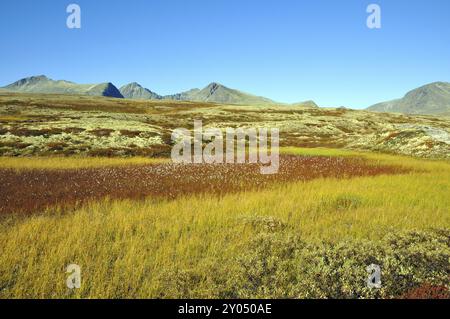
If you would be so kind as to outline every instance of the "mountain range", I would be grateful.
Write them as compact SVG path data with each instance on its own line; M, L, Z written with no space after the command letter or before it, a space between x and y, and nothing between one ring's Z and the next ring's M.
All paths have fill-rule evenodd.
M119 89L110 82L95 84L78 84L73 82L62 80L55 81L43 75L21 79L0 89L4 91L35 93L70 94L76 94L140 100L169 100L203 102L211 102L221 104L264 105L270 105L283 104L261 96L257 96L234 89L229 88L221 84L214 82L202 89L195 89L171 95L161 95L146 88L135 82L123 86ZM368 108L369 111L382 112L391 112L411 114L450 115L450 82L434 82L410 91L402 98L376 104ZM314 101L307 101L288 105L311 107L318 107Z
M415 89L407 93L403 98L380 103L373 105L367 109L371 111L384 112L392 112L410 114L450 115L450 83L446 82L434 82Z
M7 91L33 93L62 94L75 94L121 98L145 100L170 100L187 101L210 102L225 104L262 105L281 104L266 98L257 96L239 91L214 82L202 89L194 89L176 94L163 96L143 87L139 84L135 82L127 84L119 89L111 83L91 84L79 84L63 80L54 81L43 74L22 79L4 87L2 89ZM310 107L311 102L307 102Z
M175 100L194 101L211 102L223 104L237 104L256 105L279 104L267 98L256 96L233 89L231 89L223 85L214 82L202 89L194 89L184 92L172 95L161 96L149 90L135 82L126 85L120 88L120 91L125 98L136 99L164 99Z

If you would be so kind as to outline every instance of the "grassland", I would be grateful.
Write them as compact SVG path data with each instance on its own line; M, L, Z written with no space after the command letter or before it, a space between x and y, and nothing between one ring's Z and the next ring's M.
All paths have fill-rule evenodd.
M449 298L450 256L450 120L444 117L416 116L294 106L246 106L166 101L135 101L81 96L21 94L1 92L0 101L0 298L381 298ZM177 165L168 163L172 130L179 127L192 129L194 119L203 120L204 127L279 127L282 148L279 174L262 177L256 165ZM81 266L82 284L80 289L71 290L66 287L66 267L73 263ZM382 289L368 289L366 267L374 262L382 268Z
M266 188L226 194L190 194L173 199L127 199L121 200L99 199L69 211L49 210L27 217L7 214L0 220L0 237L2 252L0 259L0 297L75 298L116 298L245 297L266 298L270 297L307 298L391 298L418 294L428 297L436 293L447 297L450 271L450 164L446 161L435 161L388 155L328 149L285 148L282 152L316 158L362 157L373 166L388 165L410 170L406 173L346 178L325 176L305 181L284 181ZM383 288L370 290L366 285L366 266L373 262L382 266ZM65 267L73 262L82 267L82 287L78 290L67 290Z

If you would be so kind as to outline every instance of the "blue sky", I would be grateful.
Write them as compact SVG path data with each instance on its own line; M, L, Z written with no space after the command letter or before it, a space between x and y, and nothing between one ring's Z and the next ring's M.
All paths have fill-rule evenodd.
M27 0L1 0L0 5L0 86L27 76L43 74L55 79L65 79L82 83L112 82L118 86L135 81L161 94L170 94L196 87L205 87L209 82L216 81L228 86L283 102L294 102L311 99L323 106L345 106L360 108L382 101L400 97L409 90L432 81L450 81L450 1L446 0L312 0L308 1L294 0L106 0ZM79 31L66 28L66 6L71 3L80 4L82 12L82 27ZM382 28L378 30L368 29L366 7L372 3L380 4L382 12Z

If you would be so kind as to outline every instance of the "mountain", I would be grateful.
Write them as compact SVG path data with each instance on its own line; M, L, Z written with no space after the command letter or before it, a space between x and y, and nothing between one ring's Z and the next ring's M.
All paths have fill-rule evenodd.
M190 100L194 101L211 102L223 104L234 104L255 105L259 105L274 104L277 103L267 98L262 97L253 95L229 88L218 83L213 82L203 89L190 94Z
M94 96L101 96L119 98L124 98L120 92L112 83L90 84L75 84L77 83L62 80L56 81L49 78L43 75L38 76L34 76L22 79L7 86L3 87L4 90L17 92L36 93L65 94L78 94Z
M168 100L187 101L191 101L193 96L201 90L197 89L193 89L188 91L175 94L171 95L162 96L140 85L139 83L134 82L123 86L120 89L121 94L126 98L130 99L141 100L159 100L163 99Z
M134 99L148 99L152 100L156 99L203 102L212 102L222 104L233 104L256 105L261 105L276 104L276 102L266 98L253 95L229 88L218 83L213 82L203 89L195 89L171 95L162 96L147 89L136 83L132 83L125 86L120 89L121 92L124 97Z
M450 83L446 82L434 82L408 92L403 98L376 104L367 109L371 111L384 112L393 112L411 114L443 114L450 115Z
M201 90L196 88L188 91L183 92L171 95L167 95L163 97L164 99L171 100L185 101L189 101L193 100L193 96L199 92Z
M308 101L301 102L290 104L292 106L299 106L313 108L318 108L319 106L313 101L312 100L308 100Z
M139 84L135 82L133 82L121 87L119 90L124 97L129 99L150 100L157 100L162 99L162 96L147 89L143 87Z
M85 93L87 95L100 96L118 98L123 98L123 96L120 92L112 83L108 82L109 83L105 83L89 86ZM86 87L88 86L87 84Z

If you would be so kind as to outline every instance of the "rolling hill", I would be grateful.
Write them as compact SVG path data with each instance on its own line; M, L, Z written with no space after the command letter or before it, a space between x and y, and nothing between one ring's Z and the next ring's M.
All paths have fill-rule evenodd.
M450 115L450 83L446 82L434 82L408 92L403 98L376 104L367 109L371 111L384 112L392 112L410 114L427 114L434 115L439 114L446 115Z

